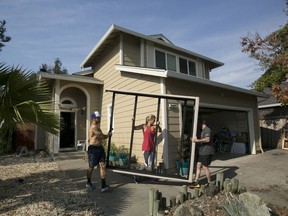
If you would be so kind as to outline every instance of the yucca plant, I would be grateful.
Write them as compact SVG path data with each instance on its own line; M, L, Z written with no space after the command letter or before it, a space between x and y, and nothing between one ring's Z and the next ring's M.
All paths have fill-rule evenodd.
M247 210L243 203L239 199L238 200L236 196L229 192L230 193L226 193L226 199L228 203L222 205L222 207L225 211L227 215L232 216L247 216L249 215Z
M13 67L7 66L3 63L0 63L0 152L7 152L11 150L12 142L12 136L17 124L35 124L40 126L47 131L53 134L58 134L60 127L59 118L51 109L52 104L50 91L47 85L43 82L38 82L36 74L31 74L31 71L24 70L20 67Z

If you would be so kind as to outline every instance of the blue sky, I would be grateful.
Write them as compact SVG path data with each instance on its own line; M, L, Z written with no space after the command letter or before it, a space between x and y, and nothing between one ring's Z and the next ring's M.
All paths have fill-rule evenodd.
M0 20L6 20L7 35L12 37L11 41L5 46L0 54L0 61L12 65L18 65L35 72L39 70L39 66L43 63L51 65L58 56L61 60L64 67L71 73L81 70L80 65L85 58L109 28L113 24L147 35L162 33L176 45L225 63L225 65L211 72L211 80L239 87L248 89L250 84L258 78L264 72L259 69L257 62L241 51L240 38L244 36L249 32L253 33L258 32L264 36L269 34L278 29L286 23L288 19L283 10L287 8L284 0L184 0L147 0L143 1L131 0L14 0L10 1L0 0Z

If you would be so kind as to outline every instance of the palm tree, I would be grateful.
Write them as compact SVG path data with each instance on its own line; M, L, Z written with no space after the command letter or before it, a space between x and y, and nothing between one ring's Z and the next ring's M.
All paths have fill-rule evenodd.
M39 82L36 75L25 69L24 70L20 67L11 67L7 66L3 63L0 63L0 152L7 152L11 150L13 133L17 124L36 124L52 134L58 134L60 128L59 117L51 111L52 104L50 91L47 85L43 82Z

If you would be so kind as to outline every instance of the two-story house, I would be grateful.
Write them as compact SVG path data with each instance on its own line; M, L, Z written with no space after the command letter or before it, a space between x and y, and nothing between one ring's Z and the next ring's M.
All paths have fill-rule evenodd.
M51 136L38 129L38 135L36 141L38 149L47 145L50 151L56 153L63 150L69 150L77 148L77 140L87 140L90 121L90 112L99 111L102 115L101 129L105 132L109 130L112 105L112 93L106 91L107 89L158 94L178 95L199 97L200 101L198 121L205 119L215 135L225 127L242 139L245 135L246 151L250 154L256 154L261 148L261 140L258 114L257 97L265 97L263 94L216 82L210 80L210 74L214 69L223 65L221 62L185 49L175 45L162 34L154 35L146 35L129 30L113 24L84 60L80 67L87 70L68 75L55 75L44 73L39 74L40 78L48 81L52 90L52 97L55 102L55 112L61 116L65 126L59 136ZM173 167L177 156L177 150L182 128L186 135L191 136L189 123L182 127L183 111L182 113L183 102L176 100L164 100L161 103L159 116L160 124L164 132L159 136L158 155L158 161L163 161L166 168ZM128 146L130 142L134 103L134 98L129 95L118 95L115 99L115 104L113 112L113 132L112 143ZM157 98L139 97L137 104L137 114L135 120L135 125L144 123L147 115L152 114L156 115L158 102ZM142 131L134 131L133 144L133 153L139 160L143 160L141 148L142 140ZM192 109L186 111L186 119L191 120L194 104L188 104Z

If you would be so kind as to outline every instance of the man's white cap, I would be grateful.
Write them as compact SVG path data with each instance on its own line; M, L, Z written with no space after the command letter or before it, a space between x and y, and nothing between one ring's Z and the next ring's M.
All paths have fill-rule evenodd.
M96 112L91 113L91 118L101 118L101 116L99 112L98 111L94 111Z

